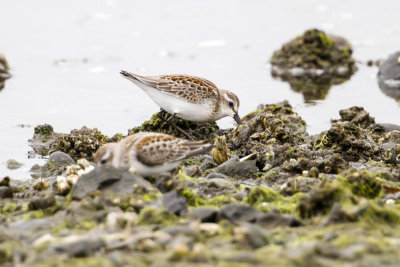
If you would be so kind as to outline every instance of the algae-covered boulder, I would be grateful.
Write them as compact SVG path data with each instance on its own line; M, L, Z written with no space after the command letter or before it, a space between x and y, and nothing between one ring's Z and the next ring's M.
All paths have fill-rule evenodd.
M312 100L323 99L326 97L331 86L347 81L356 69L355 64L355 60L351 57L352 51L351 45L343 38L327 34L317 29L313 29L307 31L302 35L283 45L281 49L275 51L270 61L272 65L271 73L273 77L278 77L288 82L294 91L303 93L306 102L312 102Z
M137 127L130 129L128 135L131 135L135 133L144 131L151 132L158 132L167 134L186 139L189 137L172 126L173 123L191 136L197 140L204 140L214 138L216 132L219 128L215 122L200 123L188 121L180 118L175 117L171 119L170 124L165 121L170 118L171 114L167 113L161 113L161 112L153 115L149 120L145 122L141 125ZM160 118L161 115L164 119L164 120Z
M338 120L332 120L332 124L330 129L321 133L315 142L315 148L319 149L322 148L329 148L340 154L348 161L357 161L360 159L373 159L380 160L382 149L372 136L373 132L370 128L375 128L375 123L374 118L370 117L368 113L361 107L351 107L351 108L338 111L342 119Z
M384 93L400 102L400 51L389 55L387 59L380 64L378 75L378 80L379 86Z
M117 134L111 138L104 135L97 128L91 129L84 126L79 130L76 129L71 131L70 134L57 134L55 141L51 144L50 153L57 151L61 151L68 154L75 160L82 158L89 160L93 160L94 155L98 148L105 143L116 142L120 141L122 138L122 134Z
M44 156L49 154L51 144L54 142L56 134L55 134L52 126L47 124L43 124L45 125L39 125L34 128L34 133L33 138L29 140L29 145L33 148L34 152L40 155Z

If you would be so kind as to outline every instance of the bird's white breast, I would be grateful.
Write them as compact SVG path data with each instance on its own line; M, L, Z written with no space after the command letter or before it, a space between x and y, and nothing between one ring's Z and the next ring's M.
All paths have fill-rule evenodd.
M211 101L205 103L201 103L197 104L189 102L184 99L178 97L144 84L138 81L132 81L136 84L142 89L163 109L169 113L173 114L176 113L178 117L191 121L202 122L210 120L213 114L213 106Z

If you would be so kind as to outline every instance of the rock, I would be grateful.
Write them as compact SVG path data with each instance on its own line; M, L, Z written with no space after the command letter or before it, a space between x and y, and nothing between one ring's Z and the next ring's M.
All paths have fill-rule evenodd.
M400 51L392 54L388 56L386 60L380 64L378 75L378 82L379 86L384 93L389 96L397 100L400 100L400 65L398 61L400 57Z
M335 223L348 222L353 222L357 220L358 219L354 216L342 210L341 206L339 202L335 202L331 209L331 210L328 216L324 222L323 223L324 226Z
M352 52L352 48L349 42L340 37L329 35L324 32L317 29L311 29L282 46L280 50L275 51L270 61L272 65L271 71L272 77L278 77L288 82L294 91L303 93L305 102L311 102L318 99L324 99L328 93L331 86L335 84L339 84L347 81L356 70L355 61L351 56Z
M82 176L72 188L71 192L72 198L77 199L81 199L89 195L92 191L96 190L100 190L106 193L116 194L121 196L125 195L129 195L135 192L134 185L138 185L149 191L154 189L150 183L149 183L141 177L132 174L125 168L120 168L118 169L112 166L105 165L100 167L96 167L93 171Z
M104 244L103 240L99 237L76 237L77 240L64 242L63 243L55 244L53 247L55 251L66 254L70 257L87 257L92 255L99 250L104 246Z
M136 224L138 220L138 217L136 213L132 212L111 212L107 214L106 222L108 227L110 227L114 229L120 228L121 229L129 228Z
M23 166L23 163L17 161L13 159L9 159L7 162L7 168L11 170L14 170L19 168Z
M155 184L156 188L160 190L160 192L165 193L173 190L178 188L180 186L178 182L172 177L169 175L160 175L160 176L156 178Z
M181 215L185 213L187 213L187 202L186 198L182 197L179 197L177 191L171 191L163 195L161 200L164 207L166 209L176 215Z
M275 213L276 212L270 212L268 213L263 213L258 215L256 219L256 224L258 224L264 227L271 228L288 226L289 227L297 227L302 225L301 221L296 217L291 215Z
M193 166L184 167L182 170L185 174L191 177L198 177L202 175L202 172L199 166L195 165L191 165Z
M268 234L264 229L257 225L253 224L245 223L243 223L239 226L234 228L233 233L234 231L233 236L234 241L242 245L242 246L254 248L259 248L268 244L269 242Z
M69 155L68 154L61 151L55 151L49 156L49 160L47 161L53 161L59 165L62 166L68 165L75 164L75 160Z
M30 201L28 205L28 209L30 210L34 210L45 209L50 207L56 204L56 200L54 196L52 194L51 196L44 198L35 198Z
M217 164L216 163L209 160L207 160L200 165L200 170L203 172L209 169L211 169L217 166Z
M37 154L44 156L48 155L49 153L50 147L53 142L54 142L55 138L55 134L51 125L45 124L43 125L39 125L34 128L34 134L33 138L29 140L29 144Z
M91 129L84 126L80 130L74 129L68 134L56 134L54 142L52 142L50 149L50 153L57 151L61 151L68 154L75 160L82 158L89 160L93 160L94 155L100 146L106 143L115 142L119 142L122 138L122 134L117 134L110 138L102 134L97 128Z
M218 211L214 209L210 208L197 208L192 210L187 214L201 220L201 222L215 222L217 221Z
M218 224L214 223L203 223L199 225L200 231L200 232L208 237L216 236L220 231L220 227Z
M222 207L219 213L219 218L222 219L228 219L229 221L236 222L251 222L253 223L257 221L257 217L262 213L251 207L239 204L229 204L231 205L226 205Z
M38 191L42 191L48 189L49 186L48 185L45 181L41 180L36 183L35 184L33 187L34 189Z
M7 176L6 176L0 180L0 186L5 186L9 187L10 185L10 178Z
M215 172L225 174L225 175L239 179L244 179L255 178L255 175L258 170L258 168L256 165L256 160L246 161L239 161L239 158L236 156L230 159L216 168L215 167Z
M2 199L7 198L11 198L13 197L13 193L11 188L7 186L0 186L0 198Z

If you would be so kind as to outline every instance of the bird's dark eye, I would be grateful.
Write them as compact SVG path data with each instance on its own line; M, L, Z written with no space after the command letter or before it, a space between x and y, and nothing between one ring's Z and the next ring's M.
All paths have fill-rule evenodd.
M106 164L107 163L107 159L101 159L100 163L102 164Z
M234 105L233 102L228 102L230 108L233 108Z

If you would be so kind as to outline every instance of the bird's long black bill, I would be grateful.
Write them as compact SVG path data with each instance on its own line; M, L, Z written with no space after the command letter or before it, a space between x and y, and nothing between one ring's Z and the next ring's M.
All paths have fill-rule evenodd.
M244 124L243 123L240 118L237 112L233 117L236 122L240 125L240 124Z

